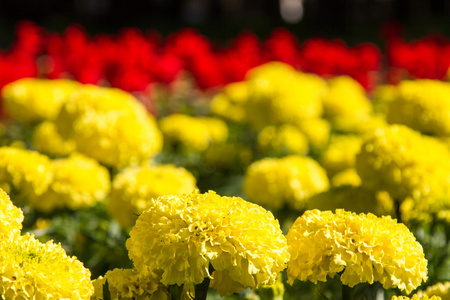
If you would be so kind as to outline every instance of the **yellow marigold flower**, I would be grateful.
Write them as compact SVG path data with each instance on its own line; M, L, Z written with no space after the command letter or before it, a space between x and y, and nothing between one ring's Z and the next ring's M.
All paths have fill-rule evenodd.
M239 292L245 288L255 289L263 285L273 284L289 258L286 241L278 222L271 213L256 205L237 197L222 197L211 191L203 194L196 192L187 195L171 196L163 196L153 201L150 208L141 214L132 230L126 244L130 257L139 271L148 269L162 275L161 282L166 285L179 284L199 284L208 276L212 277L211 286L217 290L221 296ZM215 269L209 274L209 264Z
M435 296L429 297L425 295L421 296L419 296L416 294L415 293L412 297L404 296L394 296L390 299L393 300L441 300L442 298L438 296Z
M335 175L330 179L331 185L335 187L340 186L346 185L355 186L360 186L361 184L361 179L357 172L355 168L349 168L345 170L340 172Z
M360 152L363 141L361 137L353 135L341 135L337 136L332 136L329 144L326 149L322 152L320 160L321 165L326 169L328 175L332 177L338 173L347 169L355 166L356 155Z
M13 188L22 196L29 199L42 194L46 191L52 179L51 164L50 159L46 156L34 151L9 147L0 147L0 182L9 184Z
M218 168L227 170L234 169L241 171L247 167L251 163L253 156L251 149L247 145L240 143L230 143L228 142L224 144L213 144L208 147L207 150L202 153L202 163L210 167Z
M124 169L119 173L115 177L112 184L112 190L107 203L108 212L123 228L128 229L134 225L139 215L150 206L151 199L165 195L180 194L186 194L191 192L196 189L196 178L186 169L172 165L160 165L158 166L137 166Z
M138 115L117 111L111 111L107 113L95 114L86 114L78 119L74 124L74 132L76 133L73 137L78 151L97 160L105 165L120 168L144 162L161 150L162 146L162 136L157 127L155 119L149 115L138 117Z
M317 281L326 281L328 275L332 277L341 272L340 279L344 285L352 287L359 283L366 283L380 282L385 289L396 287L409 293L427 279L427 261L424 256L422 247L405 225L388 216L378 217L372 214L357 214L338 209L334 214L330 211L309 210L296 220L288 232L287 237L291 259L288 264L287 272L289 285L293 283L295 279L317 283Z
M104 277L100 277L92 282L95 290L94 295L89 299L94 300L104 300L104 286L107 281L111 299L116 299L123 300L127 299L158 300L170 300L171 298L167 287L161 284L150 276L143 273L139 273L136 269L114 269L106 273Z
M450 93L450 84L448 83L436 80L428 80L424 79L413 81L404 81L399 84L398 89L398 96L390 103L387 118L388 122L393 123L402 124L429 135L446 136L450 136L450 121L448 117L450 113L450 102L448 101Z
M93 292L93 288L90 278L90 271L84 267L82 263L74 257L69 257L59 243L55 244L51 241L44 244L35 239L33 235L17 236L12 242L0 243L0 296L5 299L89 299Z
M168 146L179 147L182 151L195 152L201 152L206 150L210 144L226 142L228 136L228 128L225 122L219 119L208 117L194 117L182 114L173 114L164 118L160 122L160 128L164 136L164 140Z
M69 157L52 161L51 167L53 174L53 179L47 191L34 199L29 204L40 211L50 212L55 209L62 208L67 208L74 210L92 207L97 203L105 199L110 190L110 178L108 170L96 161L81 154L74 153Z
M394 204L388 193L384 192L375 192L360 186L341 186L337 187L334 187L322 193L313 196L306 201L306 209L310 210L317 209L322 211L329 210L333 211L337 209L342 209L357 213L372 213L379 216L394 214Z
M259 161L252 163L248 168L245 175L243 185L243 192L249 200L258 204L274 209L280 208L286 203L296 209L302 209L306 200L313 195L324 191L329 188L329 182L325 171L317 162L310 158L292 155L282 158L265 158Z
M386 190L395 199L400 201L408 197L415 199L421 199L425 197L437 197L450 194L449 188L450 178L450 155L448 149L438 140L421 134L405 126L399 125L394 125L384 128L378 129L368 137L362 146L361 151L357 156L356 163L356 168L362 180L362 184L374 190Z
M64 139L59 133L57 127L54 122L48 121L44 121L36 127L33 134L32 143L35 149L44 154L55 157L60 157L67 156L71 153L75 151L76 146L75 142L71 139Z
M131 94L116 88L101 87L88 84L87 85L83 85L73 93L70 99L63 105L55 122L56 122L58 129L64 137L70 137L76 134L73 129L75 121L86 114L101 114L113 111L119 111L125 114L138 115L141 117L147 115L146 107L141 103Z
M236 122L244 122L246 118L246 113L244 105L248 99L250 95L249 94L248 83L245 81L227 84L223 89L222 92L214 96L211 102L210 109L211 113L220 117L224 119Z
M54 120L57 116L61 108L75 90L82 86L77 82L65 79L58 79L54 80L31 78L24 78L8 84L2 90L3 103L7 114L10 118L16 121L28 124L46 120Z
M299 120L296 124L300 129L304 133L308 139L309 144L314 151L318 152L324 148L328 144L330 137L331 130L331 126L329 122L324 119L318 118L310 118L312 119Z
M278 62L269 62L269 63L259 66L249 71L246 77L249 87L249 92L250 96L245 105L247 120L254 128L259 129L267 125L294 124L300 119L319 117L322 115L323 110L321 98L326 89L326 85L324 81L317 76L298 72L289 65Z
M433 297L431 296L439 297L443 300L449 300L450 298L450 281L445 281L447 282L440 282L431 286L427 287L424 291L420 290L417 292L417 296L420 297L426 297L424 296Z
M0 241L2 242L10 238L20 235L22 227L22 223L24 218L22 210L14 205L7 194L0 188Z
M283 156L293 154L302 155L306 155L309 149L307 137L294 125L285 124L280 126L266 126L258 133L257 145L260 152L266 155L277 156Z
M333 124L335 120L342 119L350 119L359 120L371 114L371 103L367 97L366 97L364 88L355 80L348 76L340 76L332 78L328 81L329 87L327 93L322 98L324 110L324 117L331 120Z

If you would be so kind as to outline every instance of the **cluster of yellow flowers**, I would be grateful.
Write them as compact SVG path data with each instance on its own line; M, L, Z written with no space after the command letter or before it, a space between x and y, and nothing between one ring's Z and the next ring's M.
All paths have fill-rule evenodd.
M324 150L321 155L320 162L322 166L326 169L328 176L332 177L337 174L348 169L355 167L356 155L360 152L363 139L361 136L353 135L334 135L327 146Z
M203 194L197 192L181 195L163 196L152 200L150 208L141 214L132 230L126 244L130 257L139 271L149 271L161 275L161 282L166 285L199 284L207 277L212 277L211 286L222 295L229 295L245 288L255 289L260 286L274 283L280 271L284 269L289 258L286 239L282 233L278 222L271 213L259 206L237 197L222 197L211 191Z
M395 97L391 100L387 106L387 120L391 123L403 124L422 133L437 136L450 136L450 121L448 117L450 113L450 104L448 100L450 93L450 83L436 80L432 80L422 79L424 80L403 81L395 88Z
M420 290L416 294L420 297L430 297L435 296L433 297L438 297L443 300L447 300L450 299L450 281L445 281L447 282L440 282L431 286L427 287L424 291Z
M390 299L393 300L441 300L442 298L438 296L433 296L429 297L425 295L423 296L419 296L415 294L411 297L403 296L394 296Z
M113 218L125 229L131 228L135 223L139 215L149 207L153 198L157 198L164 195L175 194L186 194L191 192L196 189L196 178L186 169L172 165L159 165L155 166L148 165L144 166L135 166L126 168L116 175L113 180L111 193L107 203L108 211Z
M306 155L309 150L308 138L306 136L297 126L287 124L279 126L266 126L259 132L258 137L257 144L259 152L266 156L275 156L298 155Z
M222 143L226 141L228 137L228 128L225 122L219 119L210 117L194 117L182 114L173 114L163 118L160 122L160 128L164 136L165 143L173 148L182 152L201 152L206 150L211 144Z
M329 181L325 170L312 158L292 155L282 158L265 158L251 164L246 171L242 188L245 195L251 201L270 208L279 209L286 203L293 208L300 210L304 208L304 204L308 198L329 188Z
M50 241L44 244L35 239L33 235L21 235L23 216L22 211L13 205L9 197L4 191L0 190L1 217L0 222L0 298L5 299L89 299L93 292L93 288L90 277L90 271L84 267L82 263L74 257L69 257L61 246Z
M93 300L102 300L106 298L104 294L105 292L105 284L108 283L108 290L110 299L122 299L151 300L170 300L171 298L168 291L168 287L161 284L156 280L147 274L139 272L135 269L114 269L107 272L105 275L93 280L94 292L90 299Z
M67 158L52 160L48 157L35 151L8 147L0 147L0 184L8 189L13 194L17 196L17 201L27 204L39 211L49 212L59 208L77 209L91 207L106 197L110 190L110 179L109 172L95 160L76 153Z
M311 210L306 212L294 222L287 235L289 250L291 257L287 267L288 283L292 284L295 279L313 281L311 282L326 281L327 276L332 277L339 273L343 284L352 287L359 283L366 283L380 282L384 288L396 287L409 293L427 279L427 261L424 257L423 248L404 224L398 223L389 217L377 217L372 214L357 214L338 209L334 214L330 211Z
M423 135L403 125L393 125L378 129L365 140L356 159L356 168L362 180L363 185L373 190L386 190L395 200L402 201L408 197L419 200L428 197L438 197L449 194L450 180L450 153L446 146L437 139Z
M55 120L58 115L61 108L70 97L73 92L81 86L78 82L65 79L50 80L33 78L25 78L13 82L5 86L2 90L2 103L9 118L15 121L27 124L32 124L47 120Z
M1 90L6 112L12 120L28 125L38 124L34 132L33 143L37 150L52 156L66 156L75 150L95 159L105 165L116 168L120 168L146 161L162 149L162 136L157 126L155 118L146 112L146 108L132 95L119 89L80 84L69 80L48 80L27 78L9 84Z

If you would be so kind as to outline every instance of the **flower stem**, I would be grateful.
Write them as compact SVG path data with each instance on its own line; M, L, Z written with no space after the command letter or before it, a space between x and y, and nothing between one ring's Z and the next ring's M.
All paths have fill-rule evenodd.
M209 287L210 283L210 279L209 277L205 277L202 283L195 285L195 300L206 300ZM212 274L214 270L214 269L210 263L209 265L209 274Z
M342 300L353 300L354 296L354 289L350 287L347 285L342 285Z

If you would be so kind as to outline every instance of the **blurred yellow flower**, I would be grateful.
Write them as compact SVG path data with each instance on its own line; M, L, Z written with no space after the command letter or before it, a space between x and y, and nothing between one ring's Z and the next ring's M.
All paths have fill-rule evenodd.
M362 180L362 185L374 190L386 190L394 199L401 201L407 197L411 197L416 200L426 197L439 197L443 195L450 195L450 154L445 145L435 138L425 136L405 126L399 125L394 125L378 129L367 137L356 159L356 169Z
M14 194L20 196L21 200L29 201L45 192L52 180L51 162L48 157L37 152L28 150L9 147L0 147L0 182L8 184L14 189Z
M348 76L338 76L330 79L328 82L329 86L327 91L322 98L324 110L324 118L328 119L334 125L339 124L341 119L347 122L350 120L357 122L360 120L364 119L371 114L372 110L371 103L366 96L364 88L355 80Z
M245 80L240 82L230 83L223 88L222 92L214 96L211 102L210 109L211 113L219 117L230 121L239 122L244 122L246 118L246 113L244 105L248 100L249 96L250 98L248 84Z
M273 284L289 258L286 241L277 221L272 214L261 207L237 197L222 197L211 191L203 194L196 192L190 194L174 196L163 196L153 201L151 207L142 213L132 230L126 244L130 257L139 271L149 270L162 275L161 281L164 285L199 284L208 276L212 277L211 286L217 290L221 296L239 292L245 288L255 289L263 285ZM208 270L210 265L214 270L211 275Z
M171 298L167 287L161 284L152 277L142 273L140 273L135 269L116 269L107 272L104 277L100 277L92 282L95 290L94 295L89 299L94 300L104 300L104 286L107 281L111 299L126 300L124 299L151 300L170 300Z
M245 107L247 120L254 128L259 129L268 125L295 124L301 119L320 117L323 111L321 98L326 90L326 83L320 77L310 74L306 74L298 72L292 67L286 64L279 62L270 62L257 67L249 71L246 76L249 92L249 98L245 103Z
M168 146L178 148L183 152L201 152L206 150L209 145L216 143L222 143L226 141L228 137L228 128L225 122L219 119L210 117L194 117L182 114L173 114L164 118L160 122L160 128L164 136L164 143Z
M285 124L286 125L274 126L266 126L259 132L257 142L258 149L262 154L272 156L283 156L293 154L302 155L306 155L309 149L308 140L306 136L301 132L299 128L293 125Z
M107 208L110 215L125 229L130 229L135 223L139 215L149 207L153 198L157 198L164 195L168 195L187 194L196 189L196 178L186 169L172 165L149 165L147 166L135 166L124 169L116 175L113 181L111 194L107 202Z
M369 283L380 282L385 289L396 287L409 293L427 279L427 261L424 256L422 247L404 224L399 223L389 217L377 217L372 214L357 214L338 209L334 214L330 211L309 210L296 220L288 232L287 237L291 257L287 270L289 284L293 284L295 279L317 283L317 281L326 281L328 276L332 277L339 273L343 284L352 287L359 283Z
M105 199L110 191L110 177L107 169L94 160L78 153L74 153L68 158L57 159L52 161L51 166L53 174L53 179L47 191L42 194L31 201L30 205L40 211L50 212L56 209L67 208L73 210L88 208Z
M43 244L37 240L31 235L17 236L13 241L0 243L0 296L4 299L89 299L94 290L90 278L90 271L83 266L83 264L74 257L69 257L59 243L55 244L51 241Z
M328 143L330 138L331 131L331 127L330 123L326 120L321 118L311 118L309 119L299 120L295 123L300 129L304 133L308 139L309 144L312 150L316 152L320 152Z
M324 191L329 188L329 181L325 171L313 158L292 155L282 158L265 158L251 164L246 171L243 183L243 191L249 201L274 209L280 209L286 202L291 207L299 210L303 208L306 200L313 195Z
M450 90L450 83L434 80L423 79L412 81L402 81L398 86L397 96L395 100L391 101L388 107L387 120L391 123L402 124L410 127L425 134L440 136L449 136L450 134L450 104L449 100Z
M57 116L62 106L81 85L77 82L65 79L58 79L54 80L31 78L23 78L8 84L2 90L3 103L7 116L13 120L27 124L35 123L46 120L54 120Z
M12 239L16 236L20 235L22 227L22 223L24 218L22 210L14 205L7 194L0 188L0 242L4 242L9 239Z
M423 291L421 290L417 291L417 296L422 297L428 296L429 297L435 296L438 297L443 300L449 300L450 298L450 281L445 281L447 282L440 282L431 286L429 286ZM420 298L423 299L425 298ZM427 298L430 299L432 298Z
M345 170L345 169L352 168L355 166L356 155L360 152L363 141L361 137L354 135L335 135L331 137L330 142L326 148L322 153L319 161L326 170L329 177L332 177L338 173Z
M346 185L355 186L360 186L361 184L361 179L358 174L355 168L348 168L334 175L330 180L332 186L335 187Z
M71 153L75 151L76 147L75 141L71 139L64 139L59 133L57 127L55 123L50 121L44 121L37 126L33 132L32 143L35 149L40 152L50 156L56 157L60 157L67 156Z
M157 127L155 118L148 114L143 104L127 92L113 88L107 88L90 85L85 85L77 90L62 108L55 122L59 132L64 139L73 139L79 152L91 157L108 166L122 168L134 164L139 164L160 151L162 147L162 136Z
M438 296L433 296L429 297L425 295L421 296L419 296L416 294L414 294L414 295L410 297L406 296L394 296L390 299L393 300L441 300L442 298Z

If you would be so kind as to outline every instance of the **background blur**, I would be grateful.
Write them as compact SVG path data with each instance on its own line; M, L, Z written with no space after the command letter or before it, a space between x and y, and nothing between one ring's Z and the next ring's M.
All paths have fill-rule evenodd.
M85 27L88 33L95 34L100 32L113 34L125 27L136 27L142 30L154 29L164 36L185 27L194 28L214 42L219 44L235 37L245 29L251 30L263 39L276 27L285 27L302 40L310 37L341 38L350 44L365 41L370 41L380 44L383 39L382 35L388 24L400 25L403 31L403 36L408 39L419 38L425 35L436 34L450 37L450 0L145 0L74 0L70 1L50 0L0 0L0 48L8 47L14 38L14 29L18 21L28 19L49 30L62 33L70 24L77 23Z

